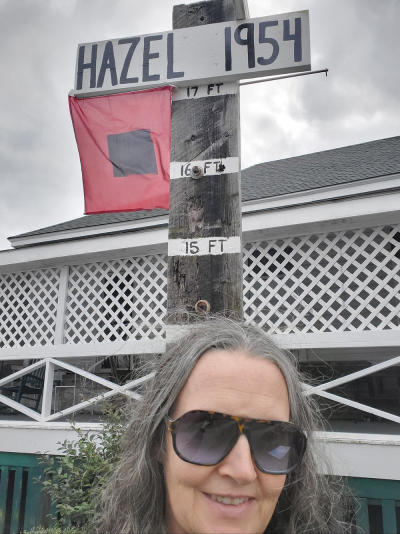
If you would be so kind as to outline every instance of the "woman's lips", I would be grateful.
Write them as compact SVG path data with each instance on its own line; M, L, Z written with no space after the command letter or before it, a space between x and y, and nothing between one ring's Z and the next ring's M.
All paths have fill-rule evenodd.
M239 515L245 513L252 508L252 505L255 501L254 497L239 495L231 495L215 494L203 493L208 500L212 507L220 513L230 516L234 517Z
M249 497L235 496L224 496L212 494L211 493L210 497L212 500L223 504L236 506L245 502L247 502L251 499Z

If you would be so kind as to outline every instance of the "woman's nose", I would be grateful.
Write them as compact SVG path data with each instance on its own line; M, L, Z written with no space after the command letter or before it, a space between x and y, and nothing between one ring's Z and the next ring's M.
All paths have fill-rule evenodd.
M242 485L247 484L253 481L257 478L257 469L254 463L251 453L249 443L245 435L242 434L239 438L235 445L226 458L219 464L218 469L221 476L228 476L235 480L238 483Z

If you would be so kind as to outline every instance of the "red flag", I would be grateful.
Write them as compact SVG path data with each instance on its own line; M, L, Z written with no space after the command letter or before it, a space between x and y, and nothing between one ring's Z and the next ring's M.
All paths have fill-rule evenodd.
M171 133L171 86L149 90L79 99L69 96L70 110L81 162L86 214L122 211L134 211L158 208L169 209L169 168Z

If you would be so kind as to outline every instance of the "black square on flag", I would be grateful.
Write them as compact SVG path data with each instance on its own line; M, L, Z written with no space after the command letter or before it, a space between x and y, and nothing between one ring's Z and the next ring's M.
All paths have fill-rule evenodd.
M107 136L109 152L109 159L113 166L113 173L114 177L122 177L134 174L158 174L157 166L153 142L149 130L135 130L129 132L118 134L111 134Z

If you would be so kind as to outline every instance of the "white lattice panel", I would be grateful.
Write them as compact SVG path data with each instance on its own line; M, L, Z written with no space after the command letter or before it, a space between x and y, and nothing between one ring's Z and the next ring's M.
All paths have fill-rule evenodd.
M244 299L245 317L265 327L272 333L302 333L399 329L400 301L400 225L285 238L287 239L247 244L244 253Z
M0 275L0 348L21 347L27 345L45 345L53 342L55 329L59 278L59 269L41 269L36 270Z
M163 321L166 313L166 297L167 267L166 258L160 254L135 258L117 260L73 266L70 270L64 336L66 343L85 343L126 340L132 338L139 340L144 338L153 339L160 336L164 329Z
M246 244L244 251L244 312L246 320L251 320L263 326L272 333L312 333L350 331L396 330L400 329L400 225L310 235ZM63 341L67 344L156 339L164 332L163 320L166 312L167 284L167 264L165 255L147 256L71 266L69 272ZM55 331L60 269L40 269L23 272L0 275L0 348L53 344Z

